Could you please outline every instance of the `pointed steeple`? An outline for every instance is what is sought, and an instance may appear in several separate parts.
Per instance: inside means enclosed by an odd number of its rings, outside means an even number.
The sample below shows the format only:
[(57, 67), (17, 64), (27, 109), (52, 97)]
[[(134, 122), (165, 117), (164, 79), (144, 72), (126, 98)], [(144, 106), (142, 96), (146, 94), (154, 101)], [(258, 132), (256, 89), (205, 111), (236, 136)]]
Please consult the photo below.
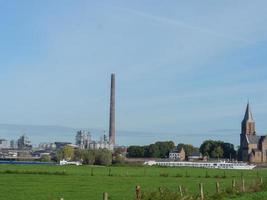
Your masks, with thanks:
[(252, 112), (251, 111), (249, 101), (247, 104), (246, 110), (243, 121), (250, 122), (254, 122), (252, 115)]
[(246, 111), (244, 117), (242, 121), (242, 127), (241, 125), (242, 129), (241, 127), (242, 131), (242, 134), (253, 135), (257, 134), (256, 133), (255, 128), (255, 124), (252, 114), (249, 102), (247, 104)]

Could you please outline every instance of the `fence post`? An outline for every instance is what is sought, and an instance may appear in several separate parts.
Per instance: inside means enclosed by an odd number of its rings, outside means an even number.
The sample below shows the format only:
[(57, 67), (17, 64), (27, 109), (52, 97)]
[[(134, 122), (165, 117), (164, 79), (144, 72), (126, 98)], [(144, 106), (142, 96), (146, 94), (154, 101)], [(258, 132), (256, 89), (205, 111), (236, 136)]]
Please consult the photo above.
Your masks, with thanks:
[(182, 188), (180, 185), (179, 188), (180, 196), (183, 197), (183, 193)]
[(105, 192), (103, 194), (103, 200), (108, 200), (108, 194), (109, 193)]
[(232, 181), (232, 190), (234, 190), (236, 186), (236, 183), (234, 178)]
[(141, 187), (140, 186), (136, 186), (136, 200), (141, 200)]
[(201, 200), (204, 200), (204, 195), (203, 188), (203, 184), (201, 183), (199, 184), (200, 196)]
[(245, 181), (246, 180), (242, 179), (242, 192), (245, 192)]
[(220, 187), (219, 182), (216, 182), (216, 190), (217, 194), (220, 193)]
[(260, 180), (260, 184), (263, 184), (263, 178), (261, 176)]

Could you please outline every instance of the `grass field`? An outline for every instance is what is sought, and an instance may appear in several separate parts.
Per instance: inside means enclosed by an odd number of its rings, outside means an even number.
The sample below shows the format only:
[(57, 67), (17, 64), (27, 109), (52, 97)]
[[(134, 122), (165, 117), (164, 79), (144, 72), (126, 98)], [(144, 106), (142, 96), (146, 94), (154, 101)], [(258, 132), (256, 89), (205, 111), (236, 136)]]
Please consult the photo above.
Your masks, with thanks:
[[(188, 192), (193, 194), (198, 192), (198, 185), (201, 181), (204, 185), (204, 192), (210, 194), (215, 192), (215, 182), (219, 181), (222, 189), (231, 186), (232, 179), (236, 179), (237, 183), (241, 181), (242, 175), (248, 185), (260, 177), (263, 177), (266, 182), (267, 178), (267, 169), (245, 171), (235, 170), (224, 170), (192, 168), (169, 168), (147, 167), (110, 167), (70, 166), (56, 166), (34, 165), (0, 165), (0, 200), (58, 200), (62, 197), (66, 200), (102, 200), (102, 196), (103, 192), (108, 192), (111, 200), (130, 200), (134, 199), (136, 185), (140, 185), (143, 190), (152, 190), (161, 187), (167, 187), (173, 190), (177, 190), (178, 185), (184, 186)], [(267, 195), (267, 193), (263, 192), (258, 195)], [(249, 197), (241, 199), (253, 199), (254, 197)]]

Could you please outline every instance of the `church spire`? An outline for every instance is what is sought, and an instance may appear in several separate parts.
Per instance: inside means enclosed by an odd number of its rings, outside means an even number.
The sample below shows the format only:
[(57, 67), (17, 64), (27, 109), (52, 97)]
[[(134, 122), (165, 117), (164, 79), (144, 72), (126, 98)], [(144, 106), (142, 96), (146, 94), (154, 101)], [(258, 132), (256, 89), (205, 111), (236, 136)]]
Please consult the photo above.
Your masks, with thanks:
[(251, 111), (249, 101), (247, 104), (246, 110), (243, 121), (252, 122), (254, 122), (252, 115), (252, 112)]
[(253, 135), (257, 134), (256, 133), (255, 128), (255, 124), (252, 114), (249, 102), (247, 104), (246, 110), (242, 123), (242, 134)]

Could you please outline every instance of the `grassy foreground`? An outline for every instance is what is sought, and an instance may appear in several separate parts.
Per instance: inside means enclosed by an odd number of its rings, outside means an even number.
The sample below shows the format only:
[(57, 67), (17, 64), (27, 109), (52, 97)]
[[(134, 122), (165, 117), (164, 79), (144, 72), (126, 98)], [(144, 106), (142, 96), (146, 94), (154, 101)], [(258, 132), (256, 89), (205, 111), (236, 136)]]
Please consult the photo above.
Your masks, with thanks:
[[(261, 177), (267, 182), (267, 169), (245, 171), (235, 170), (224, 170), (192, 168), (169, 168), (147, 167), (101, 167), (79, 166), (55, 166), (33, 165), (0, 165), (0, 199), (15, 200), (58, 200), (63, 197), (66, 200), (102, 200), (102, 196), (103, 192), (108, 192), (111, 200), (133, 200), (135, 196), (135, 186), (140, 185), (143, 191), (147, 191), (156, 189), (160, 187), (166, 187), (172, 190), (177, 190), (179, 185), (184, 186), (189, 194), (194, 194), (198, 193), (198, 185), (201, 181), (204, 185), (204, 192), (210, 194), (215, 193), (215, 182), (219, 180), (221, 188), (231, 187), (231, 183), (234, 178), (239, 185), (243, 175), (246, 184), (250, 184)], [(242, 197), (241, 200), (250, 199), (254, 199), (249, 197)], [(262, 191), (262, 195), (267, 194)]]

